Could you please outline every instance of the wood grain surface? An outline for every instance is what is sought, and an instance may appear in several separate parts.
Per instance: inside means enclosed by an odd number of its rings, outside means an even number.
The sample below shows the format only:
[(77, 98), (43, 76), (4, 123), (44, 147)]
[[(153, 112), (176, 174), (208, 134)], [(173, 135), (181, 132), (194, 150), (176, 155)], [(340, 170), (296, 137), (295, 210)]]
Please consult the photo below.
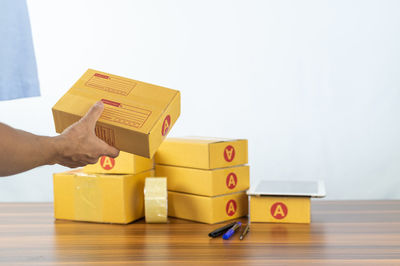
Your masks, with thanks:
[[(143, 264), (147, 263), (157, 265), (204, 265), (208, 264), (227, 265), (342, 265), (350, 264), (367, 265), (400, 265), (400, 201), (334, 201), (314, 200), (312, 204), (312, 224), (280, 224), (252, 223), (250, 232), (243, 241), (239, 241), (239, 234), (235, 234), (231, 240), (225, 241), (220, 238), (210, 239), (206, 234), (222, 225), (208, 225), (170, 218), (168, 224), (145, 224), (143, 220), (127, 225), (101, 224), (54, 220), (53, 215), (53, 207), (51, 203), (0, 203), (0, 264), (5, 265), (23, 264), (72, 265), (94, 265)], [(241, 219), (245, 224), (247, 219)]]

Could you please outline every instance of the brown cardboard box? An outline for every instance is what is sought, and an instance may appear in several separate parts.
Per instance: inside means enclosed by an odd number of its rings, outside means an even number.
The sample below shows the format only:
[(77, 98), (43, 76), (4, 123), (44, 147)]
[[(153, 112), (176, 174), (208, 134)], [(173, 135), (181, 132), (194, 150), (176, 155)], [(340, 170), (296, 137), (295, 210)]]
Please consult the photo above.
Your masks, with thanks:
[(54, 214), (56, 219), (61, 219), (108, 223), (116, 223), (125, 224), (144, 217), (144, 186), (145, 178), (154, 176), (154, 170), (147, 171), (134, 175), (91, 174), (86, 174), (81, 171), (75, 171), (53, 174), (54, 186)]
[(203, 169), (213, 169), (239, 165), (247, 164), (248, 160), (248, 144), (246, 139), (227, 139), (215, 138), (187, 137), (185, 138), (169, 138), (165, 140), (157, 151), (155, 158), (156, 164), (170, 165)]
[(311, 218), (310, 203), (310, 197), (288, 196), (259, 196), (252, 195), (250, 198), (250, 222), (260, 222), (283, 223), (310, 223)]
[(249, 166), (245, 165), (209, 170), (181, 167), (162, 165), (156, 165), (156, 176), (163, 176), (167, 177), (168, 190), (171, 191), (181, 192), (206, 196), (214, 196), (233, 193), (233, 192), (246, 191), (249, 187)]
[(174, 217), (211, 224), (225, 221), (242, 217), (248, 215), (248, 197), (244, 191), (230, 194), (212, 197), (208, 197), (169, 191), (168, 194), (168, 215)]
[(174, 90), (94, 70), (89, 69), (55, 105), (52, 109), (56, 130), (59, 133), (85, 115), (89, 108), (98, 101), (103, 101), (105, 108), (96, 125), (96, 135), (109, 144), (121, 150), (148, 158), (152, 157), (180, 115), (180, 95), (179, 91)]
[(154, 160), (121, 151), (118, 157), (112, 158), (105, 156), (100, 157), (96, 164), (91, 164), (87, 165), (82, 169), (86, 173), (94, 173), (117, 174), (135, 174), (155, 168), (154, 167)]

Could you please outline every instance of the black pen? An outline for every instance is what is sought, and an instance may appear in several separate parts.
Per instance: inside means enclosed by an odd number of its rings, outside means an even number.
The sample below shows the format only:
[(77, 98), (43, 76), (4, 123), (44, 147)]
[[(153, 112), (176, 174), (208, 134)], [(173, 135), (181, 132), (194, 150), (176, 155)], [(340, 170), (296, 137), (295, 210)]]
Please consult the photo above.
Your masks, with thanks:
[(231, 228), (237, 223), (235, 222), (228, 224), (211, 232), (207, 235), (210, 235), (208, 236), (214, 238), (219, 236), (223, 234)]

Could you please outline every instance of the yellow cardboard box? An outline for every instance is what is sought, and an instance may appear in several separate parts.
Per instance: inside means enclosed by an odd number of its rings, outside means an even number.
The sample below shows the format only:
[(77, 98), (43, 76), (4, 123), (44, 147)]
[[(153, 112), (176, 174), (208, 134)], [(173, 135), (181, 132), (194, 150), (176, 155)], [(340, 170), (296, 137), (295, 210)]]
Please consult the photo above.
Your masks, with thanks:
[(108, 223), (115, 223), (126, 224), (138, 219), (144, 217), (144, 187), (145, 177), (154, 176), (154, 171), (150, 170), (136, 175), (122, 175), (86, 174), (80, 171), (73, 171), (62, 173), (53, 174), (54, 186), (54, 214), (56, 219), (61, 219)]
[(169, 138), (165, 140), (157, 151), (155, 158), (157, 164), (180, 166), (187, 167), (205, 169), (212, 169), (247, 164), (248, 160), (248, 144), (247, 140), (243, 139), (234, 140), (230, 139), (210, 138), (192, 138)]
[(101, 157), (96, 164), (90, 164), (84, 167), (83, 170), (86, 173), (95, 173), (118, 174), (134, 174), (149, 170), (154, 168), (154, 160), (121, 151), (118, 157), (114, 159), (106, 156)]
[(240, 192), (224, 195), (212, 197), (208, 197), (169, 191), (168, 194), (168, 215), (173, 217), (195, 221), (211, 224), (217, 223), (245, 216), (248, 214), (248, 197), (245, 192)]
[(211, 170), (207, 170), (183, 167), (160, 165), (156, 165), (155, 172), (156, 170), (156, 176), (166, 176), (168, 181), (167, 184), (170, 191), (182, 192), (206, 196), (214, 196), (247, 190), (249, 187), (249, 166), (238, 166)]
[(310, 197), (280, 196), (250, 196), (250, 222), (260, 222), (283, 223), (310, 223)]
[(97, 136), (109, 144), (123, 151), (146, 157), (151, 158), (180, 115), (180, 92), (178, 91), (106, 73), (89, 69), (55, 105), (52, 109), (56, 130), (59, 134), (66, 128), (81, 118), (89, 109), (92, 105), (101, 100), (105, 106), (104, 110), (96, 125), (95, 131)]

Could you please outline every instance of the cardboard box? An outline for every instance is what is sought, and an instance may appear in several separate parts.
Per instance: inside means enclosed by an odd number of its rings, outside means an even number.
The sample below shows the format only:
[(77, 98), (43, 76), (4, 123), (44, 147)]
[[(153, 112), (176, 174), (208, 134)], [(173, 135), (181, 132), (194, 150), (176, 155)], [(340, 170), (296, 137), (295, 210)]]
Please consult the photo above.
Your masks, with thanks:
[(154, 167), (154, 160), (121, 151), (118, 157), (114, 159), (106, 156), (101, 157), (96, 164), (90, 164), (84, 167), (83, 170), (86, 173), (95, 173), (118, 174), (135, 174), (155, 168)]
[(55, 124), (56, 132), (60, 133), (69, 126), (84, 116), (92, 105), (101, 100), (105, 106), (104, 110), (96, 125), (95, 131), (97, 136), (109, 144), (123, 151), (150, 158), (152, 157), (180, 115), (180, 95), (179, 91), (174, 90), (102, 72), (89, 69), (55, 105), (52, 110)]
[(310, 223), (310, 197), (294, 197), (288, 196), (284, 197), (278, 196), (250, 196), (250, 222), (260, 222), (283, 223)]
[(94, 222), (126, 224), (138, 219), (144, 217), (144, 187), (145, 177), (154, 176), (154, 171), (150, 170), (136, 175), (122, 175), (86, 174), (80, 171), (72, 171), (53, 175), (54, 185), (54, 214), (56, 219), (62, 219)]
[(155, 172), (156, 170), (156, 176), (166, 176), (168, 181), (167, 184), (170, 191), (182, 192), (206, 196), (214, 196), (247, 190), (249, 187), (249, 166), (239, 166), (209, 170), (181, 167), (161, 165), (156, 165)]
[(155, 162), (158, 164), (178, 166), (205, 169), (213, 169), (239, 165), (247, 164), (248, 160), (248, 142), (244, 139), (232, 140), (228, 139), (210, 138), (168, 138), (163, 143), (158, 150), (155, 156)]
[(248, 198), (245, 192), (240, 192), (224, 195), (212, 197), (208, 197), (169, 191), (168, 194), (168, 215), (173, 217), (211, 224), (217, 223), (245, 216), (248, 214)]

